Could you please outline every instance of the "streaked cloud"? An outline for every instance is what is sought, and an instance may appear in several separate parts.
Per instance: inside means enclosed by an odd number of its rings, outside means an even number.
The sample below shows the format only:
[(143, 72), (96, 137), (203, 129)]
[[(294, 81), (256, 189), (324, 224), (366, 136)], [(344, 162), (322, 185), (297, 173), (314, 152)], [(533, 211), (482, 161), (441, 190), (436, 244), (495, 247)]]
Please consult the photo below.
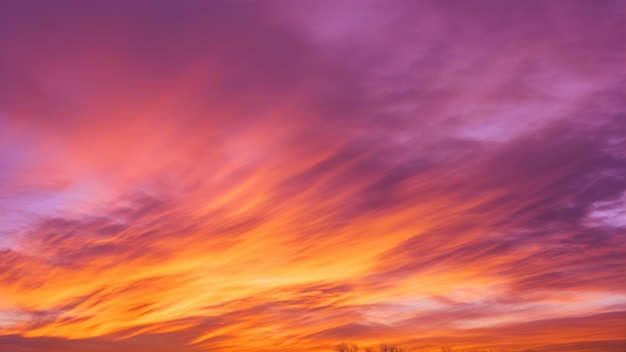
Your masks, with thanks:
[(88, 2), (64, 0), (56, 3), (5, 1), (0, 6), (0, 41), (5, 49), (0, 60), (0, 221), (0, 347), (18, 351), (204, 351), (330, 350), (338, 342), (355, 340), (366, 346), (390, 340), (416, 350), (443, 346), (619, 351), (624, 342), (623, 322), (626, 317), (624, 215), (625, 151), (623, 1), (529, 1), (518, 4), (500, 1), (278, 1)]

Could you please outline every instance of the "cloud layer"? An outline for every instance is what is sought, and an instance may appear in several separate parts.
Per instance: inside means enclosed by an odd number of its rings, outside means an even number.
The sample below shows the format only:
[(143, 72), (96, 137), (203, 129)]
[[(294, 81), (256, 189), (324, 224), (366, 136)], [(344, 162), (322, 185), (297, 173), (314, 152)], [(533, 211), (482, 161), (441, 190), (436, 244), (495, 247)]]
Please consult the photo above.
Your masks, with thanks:
[(625, 341), (623, 322), (626, 317), (624, 192), (626, 188), (624, 89), (624, 1), (550, 1), (337, 1), (66, 1), (3, 1), (0, 11), (0, 180), (0, 348), (15, 351), (243, 351), (328, 351), (336, 342), (353, 340), (365, 345), (389, 340), (417, 350), (446, 345), (461, 347), (546, 348), (557, 351), (620, 351)]

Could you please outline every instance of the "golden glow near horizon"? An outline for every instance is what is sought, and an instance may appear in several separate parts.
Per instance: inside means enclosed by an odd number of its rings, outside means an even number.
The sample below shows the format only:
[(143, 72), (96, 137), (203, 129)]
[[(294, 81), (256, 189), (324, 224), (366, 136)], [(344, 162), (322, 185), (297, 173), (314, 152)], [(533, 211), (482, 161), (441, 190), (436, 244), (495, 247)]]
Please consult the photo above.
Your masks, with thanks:
[(179, 4), (93, 3), (61, 0), (58, 7), (9, 1), (0, 5), (0, 33), (7, 33), (0, 74), (7, 88), (0, 102), (0, 347), (44, 351), (330, 351), (337, 342), (354, 341), (365, 347), (391, 341), (416, 351), (441, 347), (616, 351), (623, 345), (626, 296), (624, 289), (624, 137), (623, 106), (617, 98), (620, 41), (612, 23), (624, 18), (612, 10), (619, 1), (593, 5), (593, 14), (586, 2), (510, 4), (503, 8), (480, 0), (475, 8), (461, 2), (368, 1), (358, 6), (349, 1), (282, 4), (273, 2), (209, 3), (186, 0)]

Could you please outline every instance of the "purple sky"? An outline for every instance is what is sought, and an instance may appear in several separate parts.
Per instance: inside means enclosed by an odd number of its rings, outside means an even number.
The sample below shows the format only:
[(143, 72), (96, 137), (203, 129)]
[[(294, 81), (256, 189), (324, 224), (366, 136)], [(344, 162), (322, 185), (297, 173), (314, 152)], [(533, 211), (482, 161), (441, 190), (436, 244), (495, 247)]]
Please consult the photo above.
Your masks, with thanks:
[(623, 351), (626, 341), (626, 220), (624, 215), (626, 182), (626, 68), (626, 1), (348, 0), (246, 1), (144, 0), (4, 0), (0, 2), (0, 351), (41, 351), (331, 351), (336, 343), (352, 340), (366, 347), (386, 340), (416, 351), (441, 347), (531, 349), (542, 351)]

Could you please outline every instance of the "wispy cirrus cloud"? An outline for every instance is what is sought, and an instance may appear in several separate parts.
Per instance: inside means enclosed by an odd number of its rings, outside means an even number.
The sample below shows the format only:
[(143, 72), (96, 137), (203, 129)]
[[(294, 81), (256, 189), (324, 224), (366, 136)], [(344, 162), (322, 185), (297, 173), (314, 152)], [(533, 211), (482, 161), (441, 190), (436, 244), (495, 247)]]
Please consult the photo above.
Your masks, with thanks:
[(621, 2), (472, 2), (451, 1), (279, 2), (110, 2), (6, 3), (0, 5), (1, 41), (7, 49), (0, 62), (4, 92), (0, 97), (0, 321), (0, 347), (14, 350), (69, 351), (181, 350), (260, 351), (275, 349), (321, 352), (346, 339), (369, 344), (393, 340), (415, 349), (444, 345), (593, 350), (599, 348), (618, 351), (624, 338), (617, 322), (624, 319), (624, 173), (623, 41)]

